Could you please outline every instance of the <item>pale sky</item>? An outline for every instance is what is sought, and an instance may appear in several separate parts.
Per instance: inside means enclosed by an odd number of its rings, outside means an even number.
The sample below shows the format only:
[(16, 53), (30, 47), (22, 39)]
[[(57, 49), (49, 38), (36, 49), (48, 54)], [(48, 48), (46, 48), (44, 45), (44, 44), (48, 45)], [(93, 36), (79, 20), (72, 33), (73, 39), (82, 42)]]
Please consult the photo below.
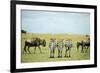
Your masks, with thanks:
[(90, 34), (90, 14), (88, 13), (84, 13), (68, 12), (61, 12), (57, 11), (59, 12), (49, 11), (43, 11), (27, 10), (22, 10), (21, 13), (21, 17), (22, 29), (28, 31), (26, 32), (39, 33), (65, 33), (80, 34)]

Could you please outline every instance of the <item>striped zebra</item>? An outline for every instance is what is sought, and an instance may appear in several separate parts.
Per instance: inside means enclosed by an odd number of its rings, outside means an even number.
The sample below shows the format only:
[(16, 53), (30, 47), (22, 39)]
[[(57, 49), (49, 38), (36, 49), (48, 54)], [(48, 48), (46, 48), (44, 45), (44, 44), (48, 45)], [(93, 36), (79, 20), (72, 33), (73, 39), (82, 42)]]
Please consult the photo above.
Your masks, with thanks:
[(62, 57), (62, 50), (64, 46), (63, 40), (58, 40), (57, 43), (58, 54), (58, 58)]
[(65, 41), (65, 50), (66, 48), (65, 53), (65, 57), (71, 57), (70, 53), (72, 46), (72, 41), (73, 40), (69, 39)]
[(49, 43), (50, 53), (50, 58), (54, 58), (54, 55), (56, 47), (56, 39), (52, 38), (52, 40), (51, 38)]

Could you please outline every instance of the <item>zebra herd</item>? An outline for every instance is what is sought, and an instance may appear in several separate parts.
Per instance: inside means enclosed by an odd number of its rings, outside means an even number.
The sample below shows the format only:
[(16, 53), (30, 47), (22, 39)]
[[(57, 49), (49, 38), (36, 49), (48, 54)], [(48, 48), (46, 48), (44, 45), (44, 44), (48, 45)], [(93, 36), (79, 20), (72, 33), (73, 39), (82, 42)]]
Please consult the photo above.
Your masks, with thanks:
[[(70, 39), (65, 40), (63, 39), (59, 39), (51, 38), (49, 41), (48, 46), (50, 50), (50, 58), (54, 58), (55, 54), (55, 49), (59, 50), (58, 51), (58, 58), (61, 58), (62, 56), (62, 52), (65, 47), (64, 56), (65, 57), (71, 57), (71, 52), (70, 54), (71, 50), (72, 46), (73, 48), (73, 41)], [(28, 51), (31, 55), (30, 48), (30, 47), (34, 47), (34, 55), (37, 47), (38, 47), (40, 51), (40, 53), (42, 53), (41, 46), (46, 47), (47, 45), (47, 43), (45, 39), (35, 38), (33, 39), (35, 40), (29, 40), (31, 41), (26, 40), (25, 42), (24, 51), (22, 52), (27, 53)], [(81, 46), (81, 52), (84, 52), (84, 48), (87, 49), (90, 47), (90, 39), (86, 40), (77, 41), (76, 46), (78, 51)]]
[[(63, 40), (64, 39), (57, 40), (52, 38), (52, 40), (51, 38), (49, 43), (50, 53), (50, 58), (54, 58), (55, 51), (56, 47), (58, 51), (58, 58), (62, 57), (62, 52), (63, 48), (65, 48), (65, 52), (64, 50), (65, 53), (65, 56), (63, 57), (71, 57), (70, 51), (71, 53), (71, 48), (73, 47), (73, 43), (71, 39)], [(84, 53), (84, 49), (86, 49), (86, 53), (87, 51), (90, 46), (90, 40), (88, 37), (88, 40), (85, 40), (77, 41), (76, 45), (77, 49), (78, 52), (80, 47), (81, 47), (81, 53)]]
[[(55, 50), (57, 47), (58, 51), (58, 58), (62, 57), (62, 52), (63, 48), (65, 48), (65, 52), (64, 50), (65, 53), (65, 56), (63, 57), (71, 57), (70, 51), (71, 53), (71, 48), (73, 47), (73, 43), (71, 39), (69, 39), (65, 40), (65, 43), (63, 39), (61, 40), (57, 40), (52, 38), (52, 40), (51, 38), (49, 43), (50, 53), (50, 58), (54, 58)], [(77, 41), (76, 47), (77, 45), (77, 50), (79, 50), (80, 45), (81, 47), (81, 53), (85, 52), (84, 51), (85, 48), (87, 53), (87, 50), (90, 46), (90, 39), (86, 40)]]
[(57, 47), (58, 51), (58, 58), (62, 57), (62, 51), (64, 47), (66, 48), (65, 53), (65, 57), (70, 57), (70, 50), (72, 49), (70, 49), (72, 46), (72, 40), (69, 39), (65, 41), (65, 44), (63, 39), (59, 40), (54, 39), (50, 39), (49, 45), (50, 51), (50, 58), (54, 58), (55, 50)]

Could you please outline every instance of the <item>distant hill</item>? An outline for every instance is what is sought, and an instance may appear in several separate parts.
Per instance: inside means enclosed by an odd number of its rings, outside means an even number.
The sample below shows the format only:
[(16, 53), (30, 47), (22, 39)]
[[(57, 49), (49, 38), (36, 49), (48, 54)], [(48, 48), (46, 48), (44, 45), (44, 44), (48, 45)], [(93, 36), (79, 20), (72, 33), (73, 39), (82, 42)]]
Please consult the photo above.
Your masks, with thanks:
[(21, 33), (26, 33), (26, 31), (25, 30), (21, 30)]

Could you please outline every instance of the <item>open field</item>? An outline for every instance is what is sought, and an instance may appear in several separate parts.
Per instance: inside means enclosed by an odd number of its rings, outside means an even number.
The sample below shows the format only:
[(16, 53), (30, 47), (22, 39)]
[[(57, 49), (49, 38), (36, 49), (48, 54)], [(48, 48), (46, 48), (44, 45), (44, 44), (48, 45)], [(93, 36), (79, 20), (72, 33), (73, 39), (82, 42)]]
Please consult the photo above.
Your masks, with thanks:
[[(78, 41), (85, 40), (88, 38), (84, 35), (80, 35), (72, 34), (51, 34), (47, 33), (49, 34), (44, 34), (30, 33), (22, 33), (22, 39), (21, 48), (22, 46), (21, 51), (21, 61), (22, 63), (37, 62), (42, 62), (57, 61), (63, 61), (78, 60), (86, 60), (90, 59), (90, 49), (87, 49), (89, 50), (85, 53), (81, 53), (80, 50), (81, 52), (81, 46), (79, 52), (77, 51), (76, 42)], [(73, 41), (73, 47), (71, 49), (71, 57), (69, 58), (65, 57), (67, 58), (64, 57), (65, 53), (65, 47), (63, 48), (62, 55), (63, 57), (62, 58), (58, 58), (58, 54), (57, 47), (55, 53), (55, 58), (49, 58), (50, 56), (50, 50), (48, 46), (50, 44), (48, 44), (50, 40), (50, 38), (63, 39), (65, 40), (70, 39)], [(42, 39), (45, 39), (46, 41), (46, 47), (42, 47), (41, 45), (41, 48), (43, 53), (41, 55), (39, 50), (37, 47), (36, 51), (36, 54), (32, 53), (34, 52), (34, 47), (30, 47), (31, 54), (27, 53), (23, 54), (23, 50), (25, 43), (25, 41), (31, 39), (35, 37), (38, 37)]]

